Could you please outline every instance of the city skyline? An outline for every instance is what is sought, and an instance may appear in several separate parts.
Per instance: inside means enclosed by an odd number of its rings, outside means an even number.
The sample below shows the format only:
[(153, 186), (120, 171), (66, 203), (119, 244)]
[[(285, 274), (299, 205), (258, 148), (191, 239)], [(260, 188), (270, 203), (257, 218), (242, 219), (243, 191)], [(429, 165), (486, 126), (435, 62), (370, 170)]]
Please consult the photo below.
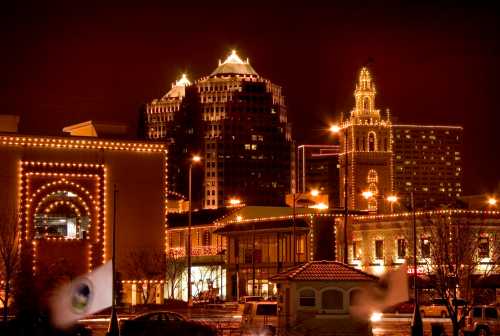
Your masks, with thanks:
[[(230, 21), (217, 20), (201, 23), (199, 19), (217, 12), (214, 8), (185, 9), (152, 5), (139, 8), (130, 7), (42, 8), (34, 6), (22, 9), (14, 7), (3, 14), (2, 35), (11, 53), (2, 56), (5, 77), (0, 91), (4, 112), (21, 115), (20, 131), (24, 133), (60, 134), (64, 125), (91, 119), (127, 123), (132, 129), (136, 127), (141, 105), (165, 93), (184, 71), (194, 80), (208, 73), (235, 48), (243, 58), (249, 57), (254, 68), (261, 74), (284, 88), (294, 137), (298, 143), (327, 143), (333, 140), (324, 129), (350, 109), (354, 100), (352, 94), (357, 70), (372, 57), (371, 68), (377, 84), (379, 106), (383, 111), (388, 107), (398, 123), (452, 125), (464, 125), (465, 194), (493, 191), (498, 185), (496, 170), (498, 163), (494, 149), (500, 144), (492, 129), (497, 120), (494, 87), (499, 68), (497, 63), (499, 31), (494, 19), (499, 15), (485, 5), (481, 7), (439, 6), (431, 8), (424, 5), (390, 6), (384, 9), (368, 6), (354, 11), (348, 6), (300, 8), (295, 6), (284, 8), (272, 4), (259, 18), (260, 25), (255, 25), (255, 16), (262, 8), (223, 8)], [(286, 17), (274, 16), (280, 10), (286, 13)]]

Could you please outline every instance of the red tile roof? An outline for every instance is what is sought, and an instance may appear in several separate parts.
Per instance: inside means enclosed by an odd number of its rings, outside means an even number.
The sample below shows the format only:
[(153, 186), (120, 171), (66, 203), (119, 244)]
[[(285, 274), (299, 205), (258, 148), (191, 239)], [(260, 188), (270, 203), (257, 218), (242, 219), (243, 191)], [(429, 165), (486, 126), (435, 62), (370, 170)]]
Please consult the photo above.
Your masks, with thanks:
[(272, 280), (276, 281), (283, 280), (309, 281), (374, 281), (378, 280), (378, 277), (364, 272), (353, 267), (337, 261), (324, 261), (313, 261), (292, 268), (287, 271), (278, 274), (272, 277)]

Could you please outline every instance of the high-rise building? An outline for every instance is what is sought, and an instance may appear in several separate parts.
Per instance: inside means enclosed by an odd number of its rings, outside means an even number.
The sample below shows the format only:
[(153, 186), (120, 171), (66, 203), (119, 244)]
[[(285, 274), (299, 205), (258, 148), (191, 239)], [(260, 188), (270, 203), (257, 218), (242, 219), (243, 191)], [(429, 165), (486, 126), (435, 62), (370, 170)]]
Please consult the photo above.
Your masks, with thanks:
[[(195, 81), (193, 85), (183, 76), (162, 99), (153, 101), (146, 106), (144, 117), (144, 135), (151, 139), (164, 139), (172, 145), (169, 151), (169, 184), (171, 192), (186, 195), (187, 168), (190, 155), (196, 152), (203, 156), (203, 182), (194, 182), (194, 189), (201, 191), (199, 200), (204, 208), (217, 208), (225, 206), (230, 199), (237, 198), (247, 204), (258, 204), (276, 205), (284, 203), (285, 194), (290, 190), (291, 130), (287, 120), (287, 113), (284, 96), (281, 87), (262, 77), (253, 69), (248, 60), (243, 61), (234, 50), (211, 74)], [(189, 103), (185, 102), (190, 94)]]
[(463, 128), (459, 126), (435, 126), (413, 125), (393, 125), (394, 141), (393, 145), (394, 159), (394, 184), (395, 192), (399, 194), (407, 194), (411, 191), (414, 191), (415, 205), (421, 208), (437, 207), (441, 205), (452, 204), (455, 200), (463, 195), (463, 147)]
[(344, 181), (346, 162), (347, 158), (348, 208), (375, 211), (383, 211), (387, 206), (383, 200), (393, 191), (392, 142), (392, 126), (389, 111), (384, 118), (375, 106), (376, 89), (369, 70), (364, 66), (360, 72), (354, 95), (355, 99), (355, 107), (346, 118), (342, 115), (340, 141), (340, 181), (341, 185), (340, 194), (341, 205), (344, 204)]
[(327, 195), (330, 208), (339, 207), (339, 145), (301, 145), (297, 147), (296, 163), (296, 168), (297, 188), (296, 192), (305, 194), (312, 190), (317, 190), (323, 195)]

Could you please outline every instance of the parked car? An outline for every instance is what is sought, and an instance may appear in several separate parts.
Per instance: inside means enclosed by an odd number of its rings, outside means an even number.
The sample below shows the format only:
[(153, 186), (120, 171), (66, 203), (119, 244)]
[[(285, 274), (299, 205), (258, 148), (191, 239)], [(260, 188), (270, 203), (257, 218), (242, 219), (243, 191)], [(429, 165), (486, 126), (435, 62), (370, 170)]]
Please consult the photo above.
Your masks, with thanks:
[(239, 302), (240, 304), (244, 304), (248, 302), (253, 302), (262, 301), (265, 299), (261, 296), (243, 296), (239, 298)]
[(143, 336), (170, 335), (188, 336), (192, 335), (201, 336), (215, 336), (217, 333), (215, 329), (209, 326), (193, 321), (188, 320), (178, 313), (167, 311), (157, 311), (143, 314), (128, 320), (123, 320), (121, 327), (121, 336), (134, 336), (139, 335)]
[[(439, 317), (444, 318), (449, 316), (448, 312), (447, 303), (446, 299), (442, 298), (436, 298), (431, 300), (429, 304), (421, 305), (420, 310), (422, 317)], [(462, 309), (467, 303), (465, 299), (458, 298), (451, 300), (452, 307), (456, 302), (458, 310), (459, 316)]]
[(271, 335), (275, 335), (278, 322), (278, 303), (275, 301), (261, 301), (257, 302), (247, 302), (244, 307), (241, 325), (241, 329), (247, 333), (270, 336)]
[(495, 306), (473, 306), (465, 320), (464, 328), (462, 330), (463, 335), (473, 335), (477, 336), (496, 335), (500, 335), (500, 329), (499, 308)]
[(412, 298), (410, 301), (406, 301), (389, 307), (384, 310), (383, 313), (404, 314), (412, 314), (414, 311), (414, 301)]
[(420, 310), (422, 318), (423, 317), (448, 317), (448, 310), (446, 304), (446, 299), (439, 298), (437, 299), (432, 299), (430, 303), (429, 304), (420, 306)]

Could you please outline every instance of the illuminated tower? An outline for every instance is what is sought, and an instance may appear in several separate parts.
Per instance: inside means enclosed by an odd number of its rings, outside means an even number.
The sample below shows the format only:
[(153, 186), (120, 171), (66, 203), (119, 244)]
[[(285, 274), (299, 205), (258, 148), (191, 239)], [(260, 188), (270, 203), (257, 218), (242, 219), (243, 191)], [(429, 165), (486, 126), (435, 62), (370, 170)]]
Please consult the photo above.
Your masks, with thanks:
[(200, 193), (200, 197), (193, 195), (193, 205), (215, 210), (227, 205), (230, 199), (237, 198), (249, 205), (282, 205), (286, 194), (290, 192), (291, 128), (287, 121), (287, 111), (281, 87), (262, 77), (253, 69), (248, 59), (242, 60), (234, 50), (224, 61), (220, 61), (217, 67), (212, 73), (197, 80), (192, 85), (184, 76), (173, 85), (171, 90), (160, 99), (156, 99), (147, 105), (143, 114), (143, 125), (142, 136), (156, 140), (165, 140), (169, 145), (168, 185), (170, 194), (186, 195), (186, 163), (194, 151), (203, 157), (203, 166), (192, 170), (201, 173), (199, 184), (196, 177), (193, 183), (193, 190)]
[[(354, 93), (355, 99), (355, 107), (347, 117), (342, 116), (342, 126), (341, 149), (343, 153), (340, 158), (341, 205), (344, 201), (344, 188), (345, 156), (348, 155), (348, 200), (350, 209), (366, 210), (382, 212), (387, 208), (384, 199), (392, 193), (393, 185), (392, 158), (392, 127), (388, 110), (384, 119), (380, 116), (380, 111), (375, 108), (376, 89), (369, 70), (364, 66), (360, 72)], [(347, 152), (346, 154), (345, 134), (347, 130)], [(365, 194), (368, 198), (363, 197), (363, 193), (368, 191), (372, 194)]]
[(205, 124), (204, 148), (205, 159), (204, 208), (217, 208), (225, 206), (230, 198), (238, 198), (250, 205), (283, 205), (285, 195), (290, 189), (290, 164), (291, 142), (290, 127), (287, 121), (287, 111), (281, 87), (262, 77), (253, 69), (248, 59), (242, 60), (233, 49), (231, 54), (209, 75), (196, 81), (201, 101), (203, 119)]

